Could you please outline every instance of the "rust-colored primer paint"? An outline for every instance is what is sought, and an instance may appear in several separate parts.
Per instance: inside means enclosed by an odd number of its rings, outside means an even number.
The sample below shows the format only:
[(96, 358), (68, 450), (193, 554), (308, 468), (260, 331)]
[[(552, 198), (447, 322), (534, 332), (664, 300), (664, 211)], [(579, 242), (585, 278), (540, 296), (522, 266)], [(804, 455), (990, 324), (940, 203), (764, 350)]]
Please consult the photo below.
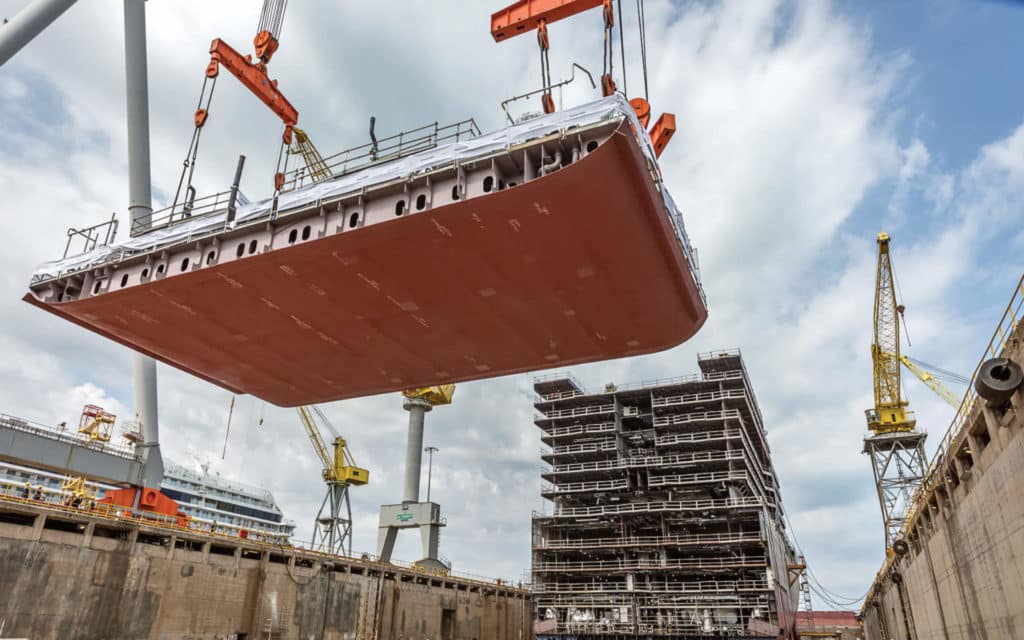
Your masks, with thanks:
[(708, 314), (667, 219), (644, 158), (631, 134), (622, 130), (594, 152), (559, 171), (521, 185), (390, 221), (72, 302), (42, 303), (30, 293), (24, 299), (97, 333), (237, 393), (248, 393), (283, 407), (319, 403), (448, 382), (457, 382), (659, 351), (675, 346), (695, 335)]

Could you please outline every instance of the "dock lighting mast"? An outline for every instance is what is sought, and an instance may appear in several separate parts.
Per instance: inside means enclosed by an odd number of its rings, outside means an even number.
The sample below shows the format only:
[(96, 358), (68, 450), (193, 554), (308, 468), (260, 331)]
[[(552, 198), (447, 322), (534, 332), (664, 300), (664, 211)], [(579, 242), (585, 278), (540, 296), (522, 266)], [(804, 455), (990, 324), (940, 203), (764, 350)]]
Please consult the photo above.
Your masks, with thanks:
[(419, 491), (423, 445), (423, 434), (425, 415), (435, 406), (450, 404), (456, 385), (440, 385), (440, 386), (412, 389), (402, 392), (405, 399), (402, 407), (409, 412), (409, 420), (403, 501), (399, 504), (382, 505), (379, 520), (377, 554), (381, 561), (390, 561), (399, 529), (416, 528), (420, 530), (423, 553), (423, 558), (415, 563), (425, 568), (446, 571), (450, 568), (439, 558), (439, 528), (445, 525), (439, 505), (429, 501), (419, 502)]
[(886, 549), (891, 548), (903, 525), (908, 508), (924, 476), (925, 458), (923, 445), (926, 435), (916, 429), (916, 420), (901, 392), (901, 364), (898, 314), (902, 314), (903, 306), (897, 304), (893, 269), (889, 248), (890, 237), (883, 232), (877, 235), (878, 254), (874, 308), (874, 329), (871, 349), (873, 368), (874, 407), (865, 411), (870, 435), (865, 439), (863, 452), (871, 456), (876, 488), (884, 523)]

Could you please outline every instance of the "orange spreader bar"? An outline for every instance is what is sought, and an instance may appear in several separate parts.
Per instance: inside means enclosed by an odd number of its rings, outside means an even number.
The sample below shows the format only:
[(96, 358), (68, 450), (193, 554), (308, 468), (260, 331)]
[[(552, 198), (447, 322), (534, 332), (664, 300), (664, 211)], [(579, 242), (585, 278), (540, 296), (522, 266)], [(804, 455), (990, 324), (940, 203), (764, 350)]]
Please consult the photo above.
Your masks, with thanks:
[(493, 14), (491, 18), (491, 31), (493, 38), (497, 42), (528, 32), (536, 28), (539, 22), (551, 23), (603, 5), (604, 0), (521, 0)]
[(216, 75), (216, 67), (213, 63), (218, 63), (228, 69), (247, 88), (265, 104), (287, 125), (296, 125), (298, 117), (298, 112), (277, 88), (277, 81), (269, 79), (266, 73), (266, 65), (262, 63), (253, 63), (250, 56), (243, 56), (221, 39), (214, 39), (210, 46), (211, 64), (207, 71), (208, 76)]

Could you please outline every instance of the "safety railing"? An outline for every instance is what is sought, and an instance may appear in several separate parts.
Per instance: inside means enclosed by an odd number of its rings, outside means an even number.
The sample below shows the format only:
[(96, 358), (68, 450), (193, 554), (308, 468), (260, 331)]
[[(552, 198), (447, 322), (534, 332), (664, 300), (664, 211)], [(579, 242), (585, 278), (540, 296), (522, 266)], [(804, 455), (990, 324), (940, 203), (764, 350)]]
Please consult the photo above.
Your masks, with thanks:
[(552, 420), (566, 418), (572, 418), (600, 414), (615, 413), (615, 403), (558, 410), (552, 410), (539, 414), (535, 414), (534, 419), (535, 422), (541, 422), (547, 420)]
[(721, 429), (718, 430), (688, 433), (681, 433), (671, 434), (655, 437), (655, 444), (658, 446), (668, 446), (680, 444), (700, 443), (719, 440), (742, 438), (742, 430), (738, 429)]
[(712, 472), (703, 472), (688, 474), (674, 474), (648, 477), (648, 487), (680, 486), (684, 485), (703, 484), (711, 482), (723, 482), (749, 480), (749, 474), (744, 471), (716, 471)]
[(685, 424), (697, 422), (704, 422), (731, 419), (742, 419), (741, 413), (737, 410), (727, 410), (723, 411), (699, 412), (694, 413), (678, 414), (667, 416), (659, 416), (654, 418), (654, 426), (663, 426)]
[(611, 460), (553, 465), (547, 474), (552, 474), (625, 469), (637, 467), (665, 467), (695, 465), (710, 462), (744, 459), (745, 455), (743, 451), (736, 450), (726, 451), (704, 451), (666, 456), (633, 456)]
[(734, 568), (762, 567), (767, 564), (764, 555), (740, 555), (712, 558), (638, 558), (566, 562), (533, 562), (533, 572), (580, 572), (603, 571), (647, 571), (671, 569), (683, 570), (688, 569), (708, 570)]
[(701, 402), (711, 402), (729, 399), (741, 399), (746, 397), (746, 391), (743, 389), (727, 389), (729, 390), (696, 393), (690, 394), (680, 394), (668, 396), (656, 396), (652, 398), (652, 407), (664, 407)]
[(971, 376), (966, 393), (950, 425), (943, 436), (924, 474), (924, 480), (915, 492), (904, 520), (902, 535), (907, 535), (907, 529), (913, 521), (925, 500), (925, 494), (936, 485), (935, 476), (945, 459), (955, 451), (960, 441), (965, 435), (970, 418), (974, 413), (977, 397), (974, 387), (976, 376), (981, 366), (986, 360), (999, 357), (1004, 351), (1010, 338), (1015, 335), (1024, 317), (1024, 275), (1022, 275), (1000, 319)]
[(752, 507), (759, 507), (763, 505), (763, 501), (758, 497), (740, 497), (736, 498), (677, 501), (645, 502), (579, 507), (564, 507), (556, 505), (551, 517), (560, 518), (614, 515), (634, 513), (645, 513), (716, 510)]
[(67, 431), (61, 431), (56, 428), (31, 422), (27, 420), (6, 414), (0, 414), (0, 426), (14, 430), (39, 436), (55, 441), (100, 451), (116, 456), (132, 460), (136, 459), (134, 449), (128, 446), (117, 445), (97, 440), (92, 440), (85, 435), (80, 434), (71, 427), (66, 427)]
[[(546, 402), (554, 400), (590, 395), (600, 395), (622, 391), (629, 391), (699, 382), (709, 382), (742, 379), (743, 371), (734, 371), (701, 373), (675, 377), (652, 379), (632, 383), (610, 384), (600, 387), (585, 388), (573, 380), (579, 391), (554, 392), (549, 394), (537, 394), (534, 402)], [(550, 380), (555, 380), (567, 378), (568, 374), (562, 373), (544, 375), (543, 380), (534, 377), (534, 383)]]
[(616, 479), (614, 480), (606, 480), (583, 482), (577, 482), (553, 484), (545, 483), (542, 487), (542, 494), (562, 494), (569, 493), (610, 491), (624, 489), (628, 488), (628, 483), (626, 479)]
[[(339, 177), (368, 167), (372, 165), (388, 162), (433, 148), (445, 143), (456, 142), (477, 137), (481, 132), (474, 119), (468, 119), (442, 126), (437, 122), (409, 130), (402, 131), (394, 135), (350, 148), (323, 158), (323, 164), (333, 177)], [(287, 192), (313, 182), (308, 170), (305, 165), (286, 172), (281, 192)]]
[(629, 547), (684, 546), (700, 546), (724, 544), (749, 543), (757, 543), (762, 541), (760, 534), (756, 532), (742, 533), (695, 534), (655, 536), (634, 536), (584, 539), (580, 538), (557, 540), (542, 540), (534, 544), (533, 548), (539, 550), (588, 549)]
[(551, 457), (613, 451), (616, 451), (616, 442), (614, 438), (608, 438), (595, 442), (591, 442), (571, 445), (557, 446), (551, 448), (547, 450), (541, 448), (541, 457)]
[(204, 217), (227, 209), (230, 199), (231, 191), (223, 191), (192, 200), (187, 199), (183, 201), (153, 212), (148, 219), (136, 220), (131, 221), (130, 233), (132, 237), (171, 226), (178, 223), (199, 219)]
[(674, 580), (653, 580), (635, 583), (631, 589), (625, 581), (609, 581), (580, 583), (550, 582), (534, 585), (535, 593), (571, 594), (576, 592), (581, 594), (609, 592), (668, 593), (734, 592), (741, 591), (759, 591), (768, 589), (767, 581), (757, 580), (684, 581)]
[(585, 425), (574, 425), (544, 429), (546, 435), (553, 438), (560, 437), (565, 437), (574, 435), (595, 434), (614, 432), (615, 426), (615, 422), (606, 422), (602, 423)]

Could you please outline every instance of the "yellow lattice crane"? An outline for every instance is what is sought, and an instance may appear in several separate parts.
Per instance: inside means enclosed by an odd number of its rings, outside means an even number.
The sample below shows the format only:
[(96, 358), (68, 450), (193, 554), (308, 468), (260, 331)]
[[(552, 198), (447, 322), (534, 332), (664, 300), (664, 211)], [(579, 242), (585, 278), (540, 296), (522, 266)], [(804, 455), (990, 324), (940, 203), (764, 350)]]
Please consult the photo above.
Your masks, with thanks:
[(889, 235), (880, 232), (877, 237), (878, 253), (874, 307), (874, 338), (871, 347), (874, 389), (874, 407), (865, 412), (869, 429), (876, 434), (913, 431), (916, 424), (912, 413), (906, 409), (908, 403), (901, 395), (899, 319), (897, 315), (903, 311), (903, 306), (897, 304), (892, 264), (889, 249)]
[[(356, 465), (345, 441), (318, 407), (300, 406), (297, 411), (315, 451), (323, 466), (322, 475), (328, 489), (314, 523), (313, 544), (314, 549), (336, 554), (345, 553), (351, 555), (352, 533), (351, 505), (348, 490), (350, 486), (361, 486), (368, 483), (369, 475), (367, 470)], [(333, 456), (317, 424), (317, 418), (333, 436), (332, 444)]]
[(924, 473), (924, 434), (916, 430), (916, 422), (901, 391), (901, 364), (899, 320), (904, 308), (897, 304), (895, 279), (889, 247), (890, 239), (884, 232), (877, 235), (878, 250), (873, 320), (873, 341), (871, 347), (873, 375), (874, 407), (865, 411), (867, 425), (872, 434), (864, 440), (864, 453), (870, 455), (884, 524), (886, 548), (890, 549), (897, 539), (914, 492), (920, 484)]

